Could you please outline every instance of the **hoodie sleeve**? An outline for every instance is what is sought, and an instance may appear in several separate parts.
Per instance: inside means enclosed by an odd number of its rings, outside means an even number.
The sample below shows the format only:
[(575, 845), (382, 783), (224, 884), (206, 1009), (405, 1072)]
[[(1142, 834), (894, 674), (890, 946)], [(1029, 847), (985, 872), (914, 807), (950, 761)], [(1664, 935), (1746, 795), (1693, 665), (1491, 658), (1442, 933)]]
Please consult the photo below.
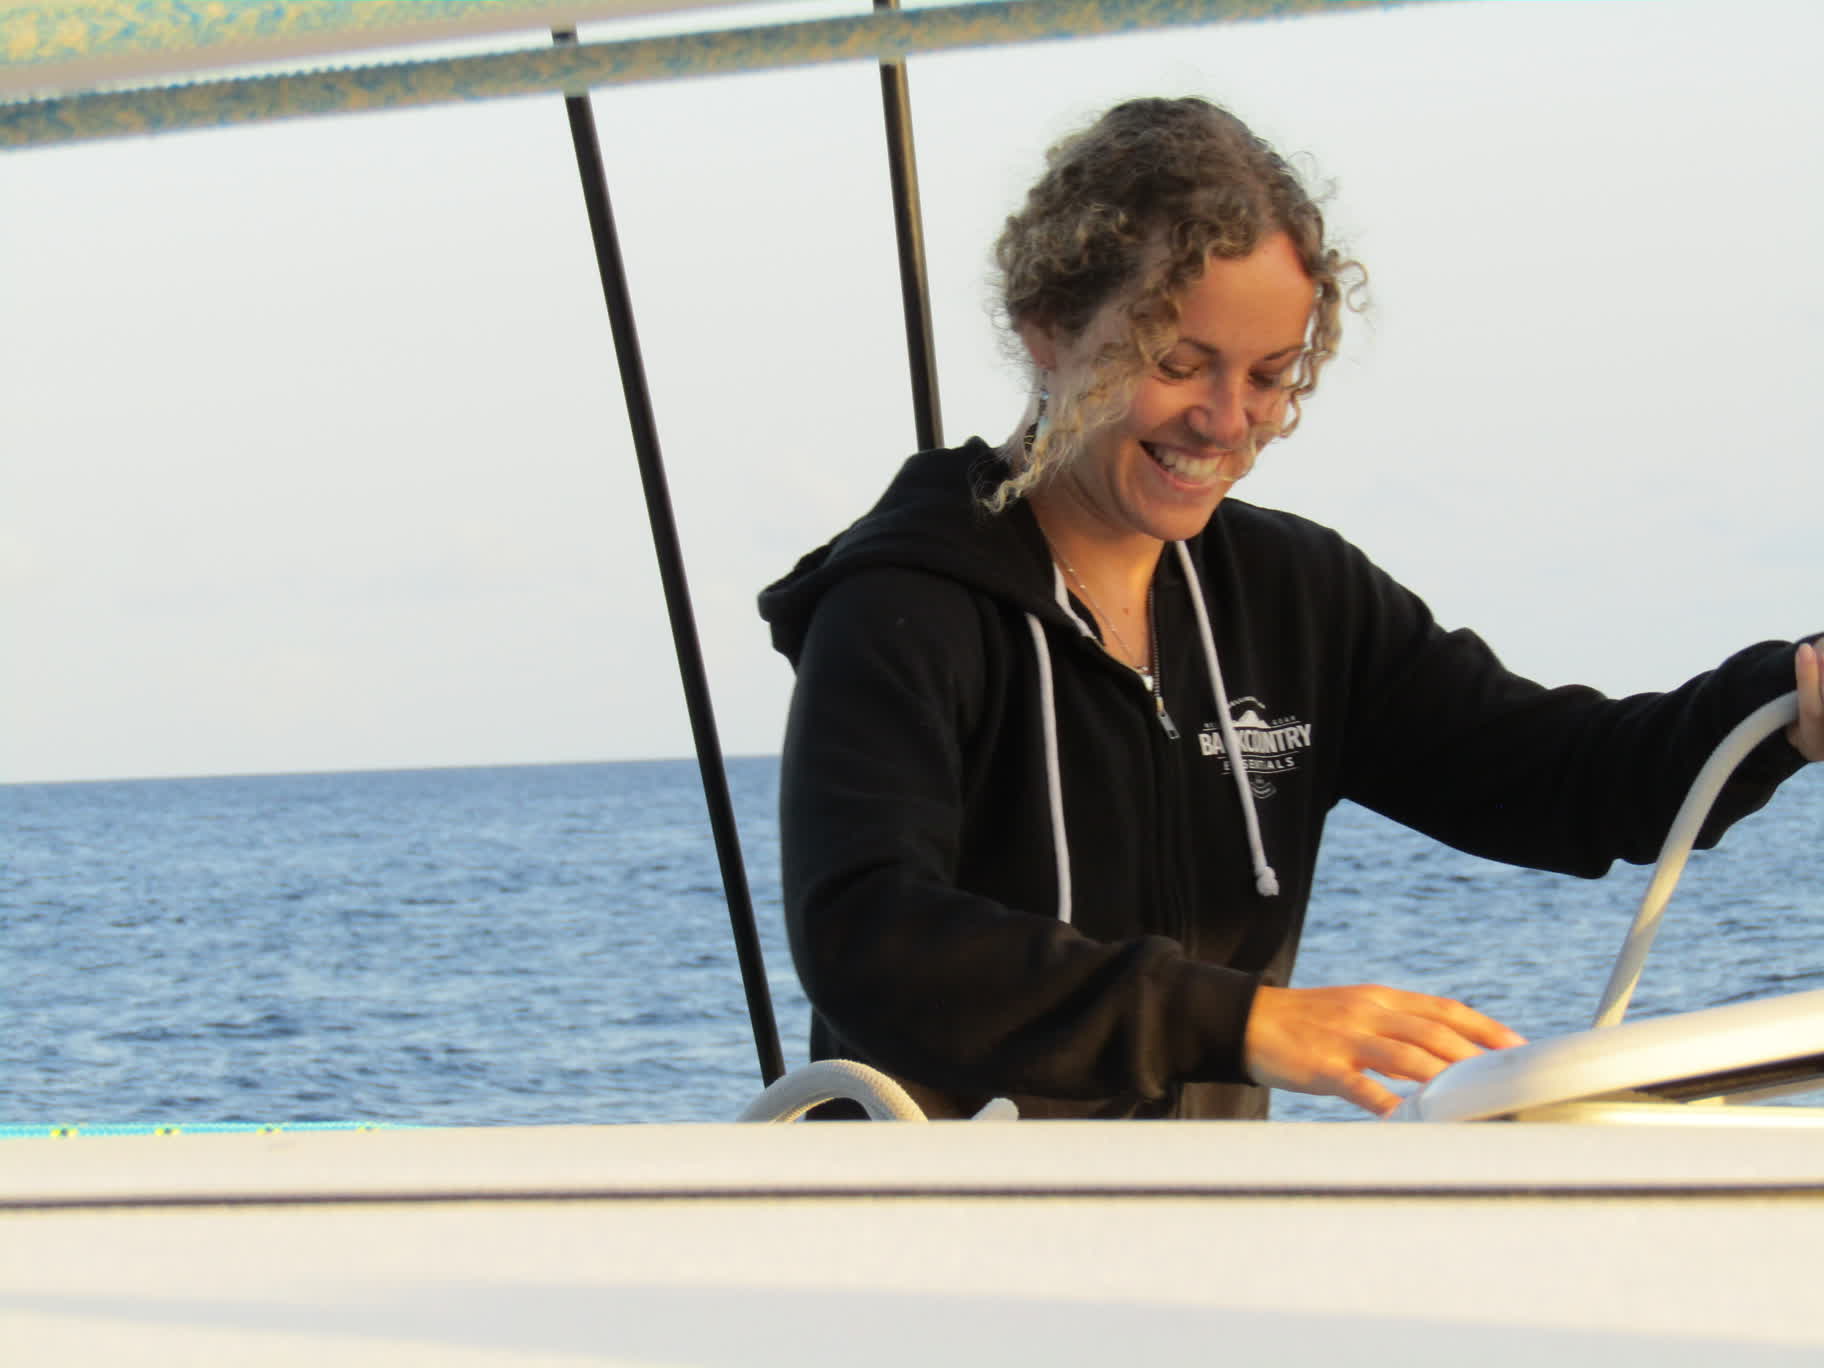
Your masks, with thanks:
[(969, 755), (1006, 639), (992, 606), (953, 581), (916, 570), (859, 571), (831, 588), (818, 603), (800, 657), (782, 762), (781, 825), (786, 913), (794, 961), (813, 1006), (841, 1037), (884, 1068), (926, 1085), (959, 1094), (1019, 1093), (1067, 1098), (1160, 1097), (1176, 1081), (1241, 1081), (1240, 1042), (1256, 984), (1255, 976), (1193, 961), (1172, 941), (1152, 935), (1119, 942), (1095, 941), (1046, 913), (1011, 907), (958, 886), (965, 822), (996, 819), (969, 809)]
[[(1670, 692), (1611, 699), (1581, 685), (1547, 689), (1504, 668), (1491, 649), (1472, 631), (1443, 631), (1422, 602), (1349, 547), (1358, 564), (1352, 572), (1358, 623), (1346, 753), (1347, 796), (1469, 853), (1520, 865), (1596, 878), (1616, 859), (1650, 863), (1699, 769), (1721, 738), (1753, 709), (1792, 688), (1792, 644), (1768, 641), (1748, 648)], [(1763, 806), (1779, 783), (1803, 766), (1799, 754), (1777, 733), (1747, 758), (1724, 789), (1699, 839), (1711, 846), (1733, 822)]]

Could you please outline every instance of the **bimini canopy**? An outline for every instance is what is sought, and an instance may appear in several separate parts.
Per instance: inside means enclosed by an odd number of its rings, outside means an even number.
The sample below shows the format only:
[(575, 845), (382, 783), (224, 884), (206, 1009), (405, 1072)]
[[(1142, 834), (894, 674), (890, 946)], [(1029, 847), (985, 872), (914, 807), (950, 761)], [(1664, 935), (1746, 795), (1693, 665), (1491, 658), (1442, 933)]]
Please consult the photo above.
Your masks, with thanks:
[[(337, 113), (396, 108), (853, 60), (897, 60), (922, 52), (1389, 5), (1403, 0), (1004, 0), (841, 15), (842, 3), (793, 6), (798, 18), (778, 19), (784, 7), (751, 0), (711, 7), (696, 0), (258, 0), (241, 3), (179, 3), (175, 0), (0, 0), (0, 149)], [(585, 24), (644, 17), (672, 31), (553, 46), (549, 34)], [(349, 63), (300, 69), (304, 63)]]

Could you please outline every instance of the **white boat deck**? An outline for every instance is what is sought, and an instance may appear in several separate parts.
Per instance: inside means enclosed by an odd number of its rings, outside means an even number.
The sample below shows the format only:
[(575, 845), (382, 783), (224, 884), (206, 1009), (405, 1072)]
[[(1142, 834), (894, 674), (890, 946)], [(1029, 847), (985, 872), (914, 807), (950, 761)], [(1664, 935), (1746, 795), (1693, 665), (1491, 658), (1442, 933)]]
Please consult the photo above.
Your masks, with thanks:
[(1168, 1352), (1276, 1363), (1820, 1363), (1824, 1355), (1816, 1282), (1824, 1261), (1824, 1144), (1812, 1128), (1689, 1126), (1651, 1129), (1526, 1125), (957, 1123), (932, 1125), (646, 1126), (13, 1140), (0, 1146), (0, 1340), (9, 1362), (260, 1363), (1089, 1363)]

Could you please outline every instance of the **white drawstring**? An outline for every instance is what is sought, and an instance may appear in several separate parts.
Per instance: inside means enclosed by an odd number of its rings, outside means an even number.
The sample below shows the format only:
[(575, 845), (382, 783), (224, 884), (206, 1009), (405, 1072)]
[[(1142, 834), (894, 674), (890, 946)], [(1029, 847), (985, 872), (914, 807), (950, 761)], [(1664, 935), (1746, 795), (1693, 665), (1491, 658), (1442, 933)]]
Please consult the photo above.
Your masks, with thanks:
[(1082, 636), (1099, 641), (1093, 628), (1076, 611), (1071, 601), (1069, 588), (1061, 568), (1054, 559), (1052, 566), (1054, 585), (1054, 599), (1067, 616), (1076, 624)]
[[(1200, 582), (1184, 542), (1174, 543), (1189, 589), (1217, 711), (1218, 724), (1241, 804), (1257, 891), (1266, 898), (1279, 895), (1279, 883), (1264, 851), (1255, 801), (1233, 724)], [(1048, 797), (1058, 889), (1058, 919), (1065, 923), (1071, 922), (1072, 900), (1068, 837), (1065, 825), (1052, 659), (1043, 626), (1034, 614), (1026, 614), (1037, 666)], [(1068, 589), (1060, 569), (1053, 563), (1054, 596), (1083, 635), (1094, 638), (1094, 632), (1070, 607)]]
[(1247, 776), (1245, 758), (1238, 745), (1200, 582), (1186, 544), (1180, 541), (1174, 543), (1188, 586), (1216, 706), (1218, 725), (1240, 799), (1257, 889), (1265, 897), (1277, 896), (1279, 889), (1276, 873), (1266, 859), (1252, 788)]
[(1042, 625), (1032, 613), (1026, 613), (1026, 619), (1033, 639), (1039, 677), (1041, 715), (1046, 767), (1047, 788), (1054, 847), (1058, 893), (1058, 920), (1069, 925), (1072, 918), (1071, 878), (1067, 835), (1064, 818), (1060, 764), (1058, 758), (1057, 727), (1051, 658)]

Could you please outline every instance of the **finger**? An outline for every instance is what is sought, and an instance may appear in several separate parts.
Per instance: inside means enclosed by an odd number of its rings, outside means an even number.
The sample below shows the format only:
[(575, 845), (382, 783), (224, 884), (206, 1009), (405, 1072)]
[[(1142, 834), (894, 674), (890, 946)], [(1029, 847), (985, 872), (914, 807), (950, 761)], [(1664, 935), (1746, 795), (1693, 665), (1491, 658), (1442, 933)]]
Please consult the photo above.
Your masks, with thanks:
[(1360, 1071), (1351, 1071), (1339, 1075), (1331, 1081), (1333, 1085), (1325, 1090), (1377, 1116), (1386, 1116), (1398, 1107), (1401, 1101), (1398, 1095)]
[(1379, 1034), (1418, 1047), (1448, 1063), (1482, 1053), (1485, 1047), (1456, 1029), (1429, 1018), (1408, 1014), (1398, 1014), (1388, 1018)]
[[(1385, 1077), (1410, 1080), (1421, 1084), (1429, 1082), (1456, 1061), (1452, 1058), (1441, 1056), (1427, 1049), (1393, 1039), (1379, 1039), (1365, 1042), (1357, 1053), (1359, 1064)], [(1480, 1050), (1471, 1047), (1470, 1054), (1481, 1054)]]
[(1387, 1004), (1412, 1017), (1437, 1023), (1478, 1046), (1494, 1049), (1526, 1044), (1526, 1038), (1505, 1025), (1453, 999), (1413, 993), (1398, 992), (1393, 995), (1397, 1000)]

